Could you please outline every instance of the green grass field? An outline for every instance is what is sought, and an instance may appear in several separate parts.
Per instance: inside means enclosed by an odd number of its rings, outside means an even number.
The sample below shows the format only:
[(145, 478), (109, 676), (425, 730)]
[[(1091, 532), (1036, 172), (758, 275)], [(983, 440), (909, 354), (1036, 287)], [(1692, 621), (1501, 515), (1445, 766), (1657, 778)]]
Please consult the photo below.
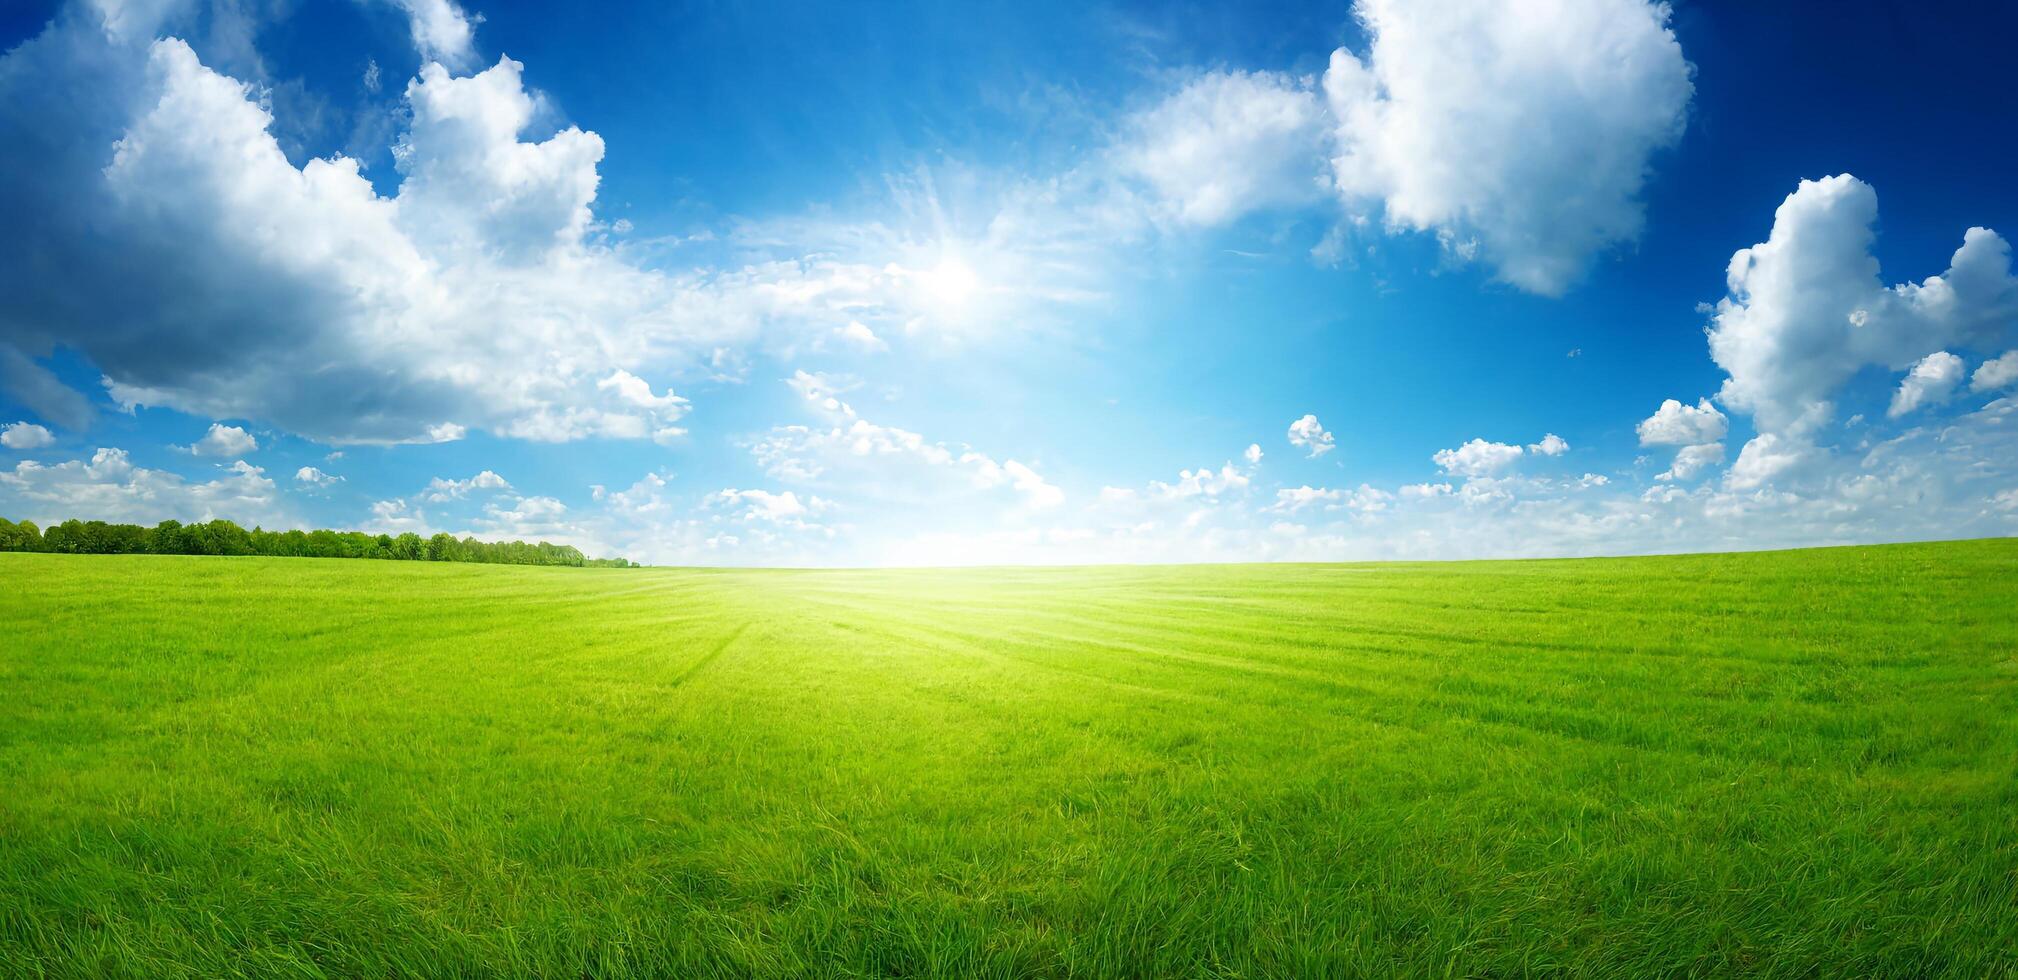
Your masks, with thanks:
[(1720, 556), (1497, 563), (866, 572), (547, 569), (354, 561), (0, 555), (0, 973), (31, 976), (746, 975), (1072, 976), (1683, 975), (1981, 977), (2018, 975), (2018, 540)]

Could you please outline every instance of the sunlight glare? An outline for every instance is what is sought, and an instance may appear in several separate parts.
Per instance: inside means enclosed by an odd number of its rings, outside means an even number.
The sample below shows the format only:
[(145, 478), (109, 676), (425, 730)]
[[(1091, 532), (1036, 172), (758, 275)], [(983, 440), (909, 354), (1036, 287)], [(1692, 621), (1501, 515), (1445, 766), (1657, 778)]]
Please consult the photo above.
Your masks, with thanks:
[(981, 284), (978, 276), (969, 265), (957, 256), (947, 255), (935, 266), (918, 274), (919, 283), (926, 293), (937, 303), (951, 307), (964, 306), (978, 290)]

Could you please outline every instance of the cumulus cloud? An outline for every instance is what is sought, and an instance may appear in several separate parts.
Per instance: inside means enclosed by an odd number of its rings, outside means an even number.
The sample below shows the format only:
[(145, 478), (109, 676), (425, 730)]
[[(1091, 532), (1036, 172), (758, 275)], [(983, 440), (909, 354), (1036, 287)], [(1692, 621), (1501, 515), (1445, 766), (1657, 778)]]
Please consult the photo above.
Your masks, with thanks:
[(391, 0), (408, 14), (413, 43), (424, 59), (442, 62), (452, 68), (466, 67), (474, 61), (473, 31), (467, 18), (452, 0)]
[[(254, 88), (205, 64), (175, 32), (202, 26), (198, 4), (172, 4), (147, 14), (126, 7), (74, 10), (0, 59), (0, 210), (39, 234), (0, 238), (0, 383), (45, 419), (76, 428), (90, 422), (89, 402), (57, 381), (41, 361), (64, 345), (98, 368), (115, 403), (258, 421), (323, 442), (441, 442), (478, 430), (531, 440), (676, 437), (684, 400), (621, 380), (672, 374), (744, 345), (783, 350), (837, 330), (865, 344), (846, 324), (916, 326), (946, 309), (942, 290), (927, 289), (946, 256), (893, 230), (759, 228), (731, 267), (658, 268), (642, 251), (607, 242), (593, 216), (604, 142), (593, 132), (568, 125), (541, 137), (545, 116), (518, 63), (504, 57), (473, 75), (466, 18), (447, 0), (402, 0), (426, 65), (403, 89), (403, 129), (393, 146), (398, 188), (382, 196), (352, 158), (338, 155), (293, 165), (275, 137), (275, 116)], [(990, 276), (1032, 275), (1029, 251), (983, 240)]]
[(1721, 441), (1728, 431), (1728, 418), (1704, 398), (1692, 407), (1674, 399), (1663, 400), (1654, 414), (1636, 425), (1636, 431), (1641, 446), (1679, 446), (1670, 468), (1655, 477), (1660, 481), (1684, 481), (1723, 461), (1725, 452)]
[(2018, 350), (2012, 350), (1981, 364), (1972, 375), (1970, 385), (1972, 391), (1989, 392), (2008, 388), (2018, 383)]
[(243, 428), (213, 423), (204, 436), (190, 447), (191, 453), (201, 456), (226, 457), (242, 456), (258, 449), (257, 439)]
[(1920, 360), (1909, 371), (1894, 394), (1887, 413), (1888, 417), (1897, 418), (1924, 406), (1944, 403), (1951, 399), (1967, 373), (1965, 365), (1961, 358), (1944, 351), (1937, 351)]
[(1306, 450), (1309, 458), (1316, 458), (1335, 449), (1334, 436), (1324, 428), (1314, 414), (1307, 414), (1290, 424), (1287, 433), (1288, 440), (1291, 445)]
[(815, 495), (801, 499), (796, 492), (789, 490), (777, 492), (760, 489), (729, 489), (717, 491), (708, 498), (707, 505), (727, 509), (741, 522), (758, 522), (800, 530), (827, 530), (812, 519), (832, 509), (831, 503)]
[(42, 426), (24, 421), (12, 423), (0, 428), (0, 446), (15, 450), (24, 451), (44, 448), (54, 443), (54, 436), (49, 430)]
[(1728, 431), (1728, 419), (1706, 399), (1701, 399), (1694, 408), (1674, 399), (1663, 400), (1655, 414), (1637, 424), (1636, 431), (1641, 446), (1685, 446), (1719, 442)]
[(688, 411), (688, 401), (668, 389), (664, 395), (654, 394), (648, 382), (619, 368), (597, 383), (597, 389), (615, 393), (622, 402), (641, 411), (630, 413), (605, 413), (598, 424), (601, 434), (617, 438), (634, 438), (647, 432), (655, 442), (666, 444), (686, 434), (686, 429), (673, 425)]
[(1177, 483), (1152, 481), (1149, 486), (1150, 495), (1159, 499), (1174, 500), (1199, 497), (1215, 498), (1228, 493), (1247, 490), (1251, 479), (1229, 462), (1216, 471), (1208, 467), (1180, 470)]
[(1191, 225), (1218, 225), (1264, 208), (1305, 204), (1320, 198), (1324, 112), (1311, 80), (1272, 72), (1213, 72), (1193, 78), (1167, 99), (1131, 117), (1124, 126), (1127, 135), (1116, 154), (1120, 170), (1148, 184), (1166, 217)]
[(221, 477), (196, 483), (171, 472), (137, 466), (122, 448), (98, 448), (88, 460), (77, 459), (49, 465), (31, 461), (19, 462), (12, 471), (0, 470), (0, 508), (13, 517), (49, 522), (72, 518), (150, 524), (169, 519), (190, 521), (226, 518), (246, 525), (289, 526), (295, 522), (281, 505), (275, 485), (260, 468), (238, 460)]
[(1244, 451), (1243, 456), (1250, 466), (1257, 465), (1263, 458), (1263, 452), (1261, 448), (1258, 444), (1252, 444)]
[(1434, 232), (1456, 256), (1477, 256), (1500, 279), (1533, 293), (1560, 294), (1579, 277), (1594, 252), (1638, 237), (1644, 219), (1639, 197), (1654, 153), (1679, 139), (1693, 90), (1692, 71), (1668, 25), (1669, 5), (1638, 0), (1561, 0), (1544, 4), (1482, 0), (1425, 4), (1394, 0), (1360, 0), (1353, 8), (1370, 41), (1365, 53), (1334, 52), (1322, 83), (1336, 130), (1335, 182), (1348, 207), (1378, 215), (1390, 228)]
[(305, 466), (298, 469), (294, 476), (294, 480), (298, 483), (306, 486), (325, 489), (338, 483), (345, 482), (343, 477), (329, 474), (314, 466)]
[(1487, 441), (1475, 438), (1454, 449), (1439, 450), (1431, 457), (1436, 465), (1451, 475), (1477, 478), (1491, 476), (1509, 466), (1523, 455), (1522, 446)]
[(1725, 487), (1734, 490), (1748, 490), (1767, 485), (1798, 467), (1821, 457), (1820, 451), (1797, 436), (1789, 436), (1768, 432), (1756, 436), (1742, 447), (1738, 457), (1725, 475)]
[(1871, 187), (1847, 174), (1801, 183), (1778, 208), (1768, 241), (1737, 251), (1728, 268), (1729, 295), (1715, 305), (1709, 332), (1711, 356), (1728, 376), (1718, 397), (1727, 406), (1751, 413), (1760, 432), (1797, 436), (1811, 433), (1832, 415), (1836, 391), (1867, 365), (1902, 371), (1933, 353), (1957, 345), (1980, 347), (2001, 339), (2018, 315), (2018, 279), (2011, 276), (2009, 244), (1988, 228), (1969, 228), (1944, 275), (1886, 287), (1872, 252), (1878, 198)]
[[(564, 265), (597, 266), (595, 256), (555, 246), (583, 222), (601, 144), (573, 129), (532, 145), (499, 134), (526, 124), (532, 111), (511, 61), (461, 80), (432, 64), (407, 91), (413, 121), (398, 154), (408, 177), (396, 199), (380, 198), (347, 157), (290, 164), (270, 132), (272, 118), (242, 83), (207, 68), (181, 39), (169, 38), (131, 47), (60, 26), (7, 57), (7, 75), (40, 73), (108, 103), (98, 119), (27, 110), (0, 121), (8, 129), (42, 127), (14, 157), (26, 166), (55, 166), (17, 191), (42, 198), (60, 176), (67, 201), (26, 203), (58, 233), (51, 247), (76, 259), (57, 275), (22, 276), (18, 305), (52, 315), (6, 327), (16, 345), (32, 349), (57, 339), (81, 348), (107, 375), (110, 394), (124, 405), (158, 405), (198, 414), (263, 418), (315, 438), (414, 441), (445, 422), (555, 432), (551, 406), (584, 366), (551, 352), (583, 341), (581, 299), (567, 300), (561, 290), (591, 292)], [(147, 270), (117, 290), (104, 284), (128, 269)], [(98, 62), (112, 71), (107, 79), (77, 77)], [(496, 268), (509, 261), (529, 265), (518, 278)], [(103, 245), (83, 238), (94, 224), (103, 228)], [(474, 244), (478, 230), (495, 240)]]
[(511, 484), (493, 471), (487, 469), (466, 480), (454, 480), (436, 477), (431, 480), (423, 495), (424, 499), (431, 502), (441, 502), (465, 498), (476, 490), (499, 491), (512, 489)]
[(487, 503), (484, 509), (484, 522), (499, 532), (501, 536), (535, 539), (545, 538), (566, 529), (564, 518), (569, 508), (556, 498), (540, 496), (518, 498), (508, 507), (498, 502)]
[(1553, 433), (1548, 433), (1538, 443), (1530, 444), (1525, 448), (1531, 453), (1547, 456), (1559, 456), (1569, 451), (1570, 447), (1566, 440)]
[(1721, 441), (1702, 444), (1682, 446), (1678, 451), (1669, 469), (1657, 475), (1656, 479), (1660, 481), (1685, 481), (1691, 479), (1708, 468), (1722, 462), (1725, 455), (1725, 449)]

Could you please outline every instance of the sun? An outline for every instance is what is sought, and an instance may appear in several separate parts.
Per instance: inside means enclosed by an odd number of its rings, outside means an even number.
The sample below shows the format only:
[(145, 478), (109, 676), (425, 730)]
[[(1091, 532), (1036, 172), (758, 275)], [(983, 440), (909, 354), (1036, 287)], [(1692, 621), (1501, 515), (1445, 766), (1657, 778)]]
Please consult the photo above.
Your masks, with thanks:
[(963, 306), (979, 291), (981, 281), (971, 266), (956, 255), (946, 255), (936, 265), (917, 274), (918, 283), (927, 296), (940, 305), (955, 308)]

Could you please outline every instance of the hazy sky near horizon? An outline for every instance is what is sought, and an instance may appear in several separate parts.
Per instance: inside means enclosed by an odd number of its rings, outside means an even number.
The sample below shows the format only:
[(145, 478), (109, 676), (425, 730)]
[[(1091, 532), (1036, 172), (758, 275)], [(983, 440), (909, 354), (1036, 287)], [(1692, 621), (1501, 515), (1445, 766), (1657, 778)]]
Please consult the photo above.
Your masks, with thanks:
[(510, 4), (440, 0), (84, 0), (8, 5), (0, 22), (0, 515), (20, 519), (195, 520), (552, 540), (654, 563), (871, 564), (1498, 557), (1724, 549), (2018, 534), (2018, 289), (2006, 236), (2018, 228), (2018, 105), (2002, 69), (2018, 15), (2011, 5), (1647, 3), (1642, 0), (1363, 0), (1350, 4)]

